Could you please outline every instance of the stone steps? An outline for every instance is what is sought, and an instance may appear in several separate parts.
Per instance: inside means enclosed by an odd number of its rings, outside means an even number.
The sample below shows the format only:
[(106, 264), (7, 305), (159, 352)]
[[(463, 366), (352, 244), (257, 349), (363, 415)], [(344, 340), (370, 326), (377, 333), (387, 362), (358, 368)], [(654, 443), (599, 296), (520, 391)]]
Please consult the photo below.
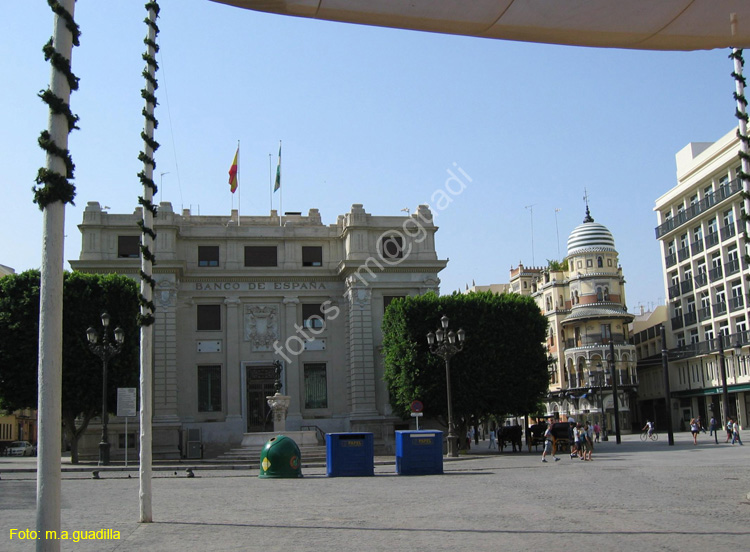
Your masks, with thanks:
[[(257, 466), (260, 462), (260, 457), (263, 447), (258, 445), (233, 449), (211, 460), (212, 463), (225, 463), (229, 464), (246, 463)], [(302, 465), (317, 464), (321, 464), (325, 465), (327, 458), (326, 446), (319, 445), (317, 446), (304, 446), (300, 447), (300, 453)]]

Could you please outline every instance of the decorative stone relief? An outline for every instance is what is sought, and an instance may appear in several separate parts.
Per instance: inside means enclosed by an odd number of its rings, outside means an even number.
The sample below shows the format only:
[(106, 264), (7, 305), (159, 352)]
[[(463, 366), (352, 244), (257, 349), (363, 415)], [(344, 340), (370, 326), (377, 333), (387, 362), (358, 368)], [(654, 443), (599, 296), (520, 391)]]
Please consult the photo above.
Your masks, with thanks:
[(159, 303), (161, 307), (173, 306), (173, 301), (176, 295), (176, 291), (174, 283), (168, 280), (162, 279), (157, 284), (157, 289), (155, 290), (154, 297)]
[(349, 289), (349, 292), (352, 304), (362, 309), (370, 305), (371, 297), (371, 293), (370, 289), (360, 288)]
[(276, 305), (268, 305), (253, 304), (245, 306), (244, 321), (244, 340), (250, 341), (251, 351), (268, 351), (272, 350), (272, 345), (278, 338), (278, 309)]

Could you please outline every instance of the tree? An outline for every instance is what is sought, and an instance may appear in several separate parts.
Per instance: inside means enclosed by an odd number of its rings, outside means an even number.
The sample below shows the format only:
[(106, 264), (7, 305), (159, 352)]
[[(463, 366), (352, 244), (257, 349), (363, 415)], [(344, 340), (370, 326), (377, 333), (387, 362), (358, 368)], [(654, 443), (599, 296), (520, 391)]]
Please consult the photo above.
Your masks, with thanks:
[(410, 402), (417, 399), (424, 402), (427, 415), (444, 416), (447, 412), (445, 361), (429, 352), (425, 335), (439, 327), (441, 315), (448, 315), (453, 331), (463, 328), (467, 335), (464, 350), (451, 359), (451, 387), (454, 417), (468, 422), (471, 418), (480, 419), (492, 414), (523, 414), (536, 411), (548, 385), (547, 359), (543, 344), (546, 336), (547, 321), (531, 297), (516, 294), (482, 292), (438, 297), (433, 293), (392, 302), (386, 311), (383, 322), (383, 348), (385, 359), (385, 377), (391, 396), (391, 402), (394, 412), (404, 417), (408, 416)]
[[(102, 361), (87, 348), (86, 329), (92, 325), (100, 335), (102, 331), (100, 320), (102, 312), (108, 312), (112, 318), (110, 332), (117, 326), (123, 327), (126, 341), (121, 352), (108, 363), (108, 405), (115, 406), (117, 387), (133, 387), (137, 385), (139, 369), (139, 330), (137, 325), (138, 293), (136, 281), (121, 275), (93, 275), (74, 272), (64, 274), (63, 304), (62, 421), (65, 434), (71, 445), (71, 462), (78, 463), (78, 440), (94, 416), (102, 414)], [(0, 406), (10, 410), (37, 406), (40, 273), (36, 269), (0, 278)]]

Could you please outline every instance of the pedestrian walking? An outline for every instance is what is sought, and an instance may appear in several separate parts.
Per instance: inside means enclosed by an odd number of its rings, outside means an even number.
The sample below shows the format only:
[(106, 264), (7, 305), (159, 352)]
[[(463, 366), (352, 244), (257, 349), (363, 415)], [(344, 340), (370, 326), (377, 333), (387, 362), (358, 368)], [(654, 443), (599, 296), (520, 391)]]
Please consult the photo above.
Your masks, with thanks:
[(544, 448), (542, 456), (542, 462), (545, 463), (547, 462), (546, 458), (547, 454), (550, 454), (554, 460), (556, 462), (560, 460), (559, 458), (555, 456), (555, 439), (552, 430), (553, 422), (549, 421), (546, 430), (545, 428), (544, 439), (545, 439)]
[(495, 434), (495, 430), (494, 428), (490, 430), (489, 435), (489, 447), (487, 448), (491, 449), (493, 448), (497, 449), (496, 439)]
[(706, 434), (706, 430), (702, 423), (702, 420), (700, 416), (699, 415), (696, 419), (696, 421), (700, 431), (701, 431)]
[(595, 442), (598, 443), (600, 438), (600, 429), (601, 429), (597, 422), (595, 423), (593, 427), (593, 429), (595, 437)]
[(727, 435), (725, 442), (729, 442), (733, 435), (733, 422), (731, 418), (727, 418), (727, 420), (725, 428)]
[(743, 444), (740, 437), (739, 429), (739, 425), (737, 422), (733, 422), (733, 432), (732, 445), (734, 445), (736, 441), (739, 445), (743, 445)]
[(692, 434), (694, 445), (697, 445), (697, 437), (700, 430), (699, 424), (697, 420), (694, 418), (690, 420), (690, 429)]

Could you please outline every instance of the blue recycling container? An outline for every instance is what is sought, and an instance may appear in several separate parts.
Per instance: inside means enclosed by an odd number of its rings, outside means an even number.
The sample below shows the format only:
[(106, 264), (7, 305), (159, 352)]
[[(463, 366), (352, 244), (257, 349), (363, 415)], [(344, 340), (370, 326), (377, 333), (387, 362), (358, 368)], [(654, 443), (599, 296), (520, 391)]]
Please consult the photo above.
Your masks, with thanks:
[(443, 431), (419, 430), (417, 431), (396, 431), (396, 473), (400, 475), (422, 475), (443, 474)]
[(373, 433), (326, 433), (327, 476), (331, 477), (350, 476), (374, 476), (374, 440)]

